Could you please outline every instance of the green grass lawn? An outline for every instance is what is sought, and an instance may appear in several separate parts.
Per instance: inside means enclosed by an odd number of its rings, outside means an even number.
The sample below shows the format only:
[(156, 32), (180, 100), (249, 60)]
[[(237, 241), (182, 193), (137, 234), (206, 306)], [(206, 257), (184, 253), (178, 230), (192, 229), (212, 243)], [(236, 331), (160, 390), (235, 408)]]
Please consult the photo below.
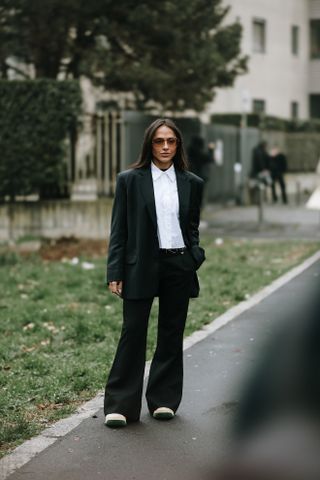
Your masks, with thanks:
[[(80, 403), (93, 397), (96, 392), (104, 387), (108, 372), (113, 358), (121, 327), (121, 300), (107, 292), (104, 283), (105, 258), (80, 258), (80, 262), (76, 265), (60, 261), (44, 261), (37, 255), (25, 258), (3, 251), (0, 255), (0, 390), (0, 456), (24, 440), (38, 433), (47, 425), (73, 412)], [(297, 242), (272, 242), (229, 240), (218, 247), (211, 238), (204, 238), (207, 255), (207, 259), (200, 271), (201, 297), (191, 301), (186, 331), (186, 336), (200, 328), (236, 303), (240, 302), (319, 249), (320, 244)], [(149, 331), (148, 352), (149, 359), (154, 348), (156, 327), (156, 303), (152, 312)], [(94, 269), (85, 270), (82, 265), (83, 260), (94, 263)]]

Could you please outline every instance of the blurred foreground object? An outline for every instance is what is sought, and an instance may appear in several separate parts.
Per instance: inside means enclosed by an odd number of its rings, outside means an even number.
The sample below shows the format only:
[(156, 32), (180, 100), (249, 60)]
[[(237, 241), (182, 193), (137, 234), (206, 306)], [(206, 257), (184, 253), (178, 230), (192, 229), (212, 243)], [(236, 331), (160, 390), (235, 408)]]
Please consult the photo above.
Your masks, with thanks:
[(217, 480), (320, 480), (320, 305), (319, 288), (306, 296), (304, 304), (294, 310), (271, 341), (269, 347), (263, 354), (244, 394), (234, 423), (235, 429), (233, 450), (224, 466), (212, 477)]
[(319, 161), (316, 170), (317, 181), (318, 185), (310, 197), (307, 203), (306, 202), (306, 206), (308, 209), (319, 210), (320, 212), (320, 159)]
[(319, 210), (320, 212), (320, 186), (318, 186), (314, 192), (313, 192), (308, 201), (306, 205), (307, 208), (310, 209), (315, 210)]
[(217, 476), (213, 476), (213, 480), (319, 480), (320, 476), (320, 422), (316, 422), (304, 415), (281, 416), (265, 424), (264, 428), (259, 429), (244, 441), (225, 466)]

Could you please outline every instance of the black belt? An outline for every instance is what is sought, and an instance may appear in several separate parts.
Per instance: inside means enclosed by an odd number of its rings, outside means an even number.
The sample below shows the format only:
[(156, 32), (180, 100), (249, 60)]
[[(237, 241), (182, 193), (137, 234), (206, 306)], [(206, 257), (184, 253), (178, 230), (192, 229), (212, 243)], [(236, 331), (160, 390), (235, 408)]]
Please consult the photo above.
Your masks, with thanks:
[(186, 247), (184, 247), (182, 248), (164, 249), (159, 249), (159, 251), (161, 254), (172, 255), (182, 254), (187, 250)]

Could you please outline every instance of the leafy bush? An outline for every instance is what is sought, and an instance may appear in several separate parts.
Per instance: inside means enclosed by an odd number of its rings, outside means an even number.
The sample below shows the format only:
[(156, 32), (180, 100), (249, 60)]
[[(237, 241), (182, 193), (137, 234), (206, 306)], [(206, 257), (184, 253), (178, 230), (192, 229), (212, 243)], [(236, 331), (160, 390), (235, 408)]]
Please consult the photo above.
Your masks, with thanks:
[(14, 265), (18, 263), (20, 259), (20, 258), (17, 253), (8, 251), (1, 252), (0, 250), (0, 267), (3, 266)]
[(65, 193), (67, 185), (67, 175), (65, 159), (65, 140), (68, 134), (76, 125), (81, 106), (81, 94), (78, 82), (72, 81), (60, 81), (44, 79), (42, 80), (14, 81), (0, 80), (0, 197), (9, 196), (12, 201), (18, 195), (26, 195), (32, 193), (38, 193), (41, 198), (55, 198), (61, 196)]

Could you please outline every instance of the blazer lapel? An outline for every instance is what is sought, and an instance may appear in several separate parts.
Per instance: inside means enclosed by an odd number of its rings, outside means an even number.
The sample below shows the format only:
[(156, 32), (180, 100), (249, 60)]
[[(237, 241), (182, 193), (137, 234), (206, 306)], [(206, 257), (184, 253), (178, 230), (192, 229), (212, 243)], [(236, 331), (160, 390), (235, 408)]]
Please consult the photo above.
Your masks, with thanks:
[(182, 228), (187, 226), (188, 212), (189, 208), (190, 196), (190, 183), (187, 175), (183, 172), (176, 169), (176, 175), (178, 192), (179, 200), (179, 210), (180, 224)]
[(155, 228), (157, 231), (157, 224), (156, 211), (154, 193), (152, 177), (150, 168), (144, 168), (138, 171), (141, 177), (141, 192), (144, 199), (149, 213)]

